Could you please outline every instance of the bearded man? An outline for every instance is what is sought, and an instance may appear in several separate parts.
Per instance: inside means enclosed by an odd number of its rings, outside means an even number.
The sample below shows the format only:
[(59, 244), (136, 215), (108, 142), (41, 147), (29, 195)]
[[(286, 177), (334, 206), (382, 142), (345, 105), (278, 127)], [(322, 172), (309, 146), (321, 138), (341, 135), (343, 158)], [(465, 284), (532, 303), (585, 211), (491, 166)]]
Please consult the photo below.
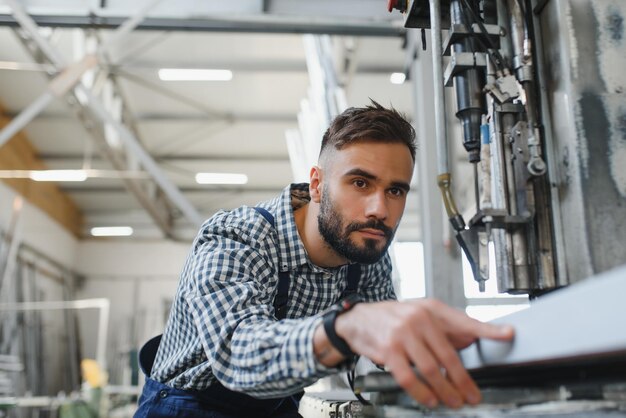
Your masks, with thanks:
[(297, 407), (303, 389), (320, 378), (352, 368), (356, 354), (364, 356), (389, 370), (402, 388), (419, 402), (431, 408), (441, 403), (453, 408), (480, 402), (480, 391), (459, 360), (457, 351), (479, 338), (512, 339), (513, 329), (478, 322), (436, 300), (396, 301), (391, 278), (391, 263), (387, 251), (404, 211), (415, 162), (415, 131), (402, 115), (375, 102), (363, 108), (350, 108), (334, 119), (323, 137), (318, 165), (310, 170), (310, 184), (290, 184), (277, 198), (254, 206), (219, 212), (203, 224), (183, 269), (173, 306), (163, 336), (151, 342), (155, 355), (142, 362), (147, 378), (135, 417), (299, 417)]

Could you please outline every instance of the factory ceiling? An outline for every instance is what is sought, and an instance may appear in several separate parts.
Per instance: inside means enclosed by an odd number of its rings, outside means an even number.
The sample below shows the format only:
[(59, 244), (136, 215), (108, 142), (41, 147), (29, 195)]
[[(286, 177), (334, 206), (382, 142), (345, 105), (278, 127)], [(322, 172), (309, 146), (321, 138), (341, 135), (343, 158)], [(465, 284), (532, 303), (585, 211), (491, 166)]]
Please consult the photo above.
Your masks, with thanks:
[[(0, 94), (5, 128), (0, 133), (0, 170), (89, 169), (90, 176), (83, 182), (57, 182), (61, 192), (77, 206), (75, 234), (90, 240), (90, 228), (104, 226), (131, 226), (135, 233), (128, 239), (192, 239), (200, 222), (219, 210), (269, 199), (295, 178), (286, 139), (289, 132), (307, 129), (305, 110), (316, 92), (309, 67), (313, 46), (325, 46), (326, 73), (345, 94), (345, 106), (363, 106), (371, 99), (413, 115), (411, 83), (391, 84), (390, 74), (406, 72), (405, 32), (401, 14), (389, 14), (381, 0), (311, 1), (300, 0), (216, 2), (178, 1), (30, 1), (6, 0), (0, 4)], [(229, 69), (230, 81), (167, 81), (159, 69)], [(205, 185), (196, 183), (197, 172), (245, 173), (249, 181), (242, 185)], [(419, 240), (417, 193), (412, 194), (398, 237), (403, 240)], [(29, 142), (32, 156), (18, 162), (5, 159), (17, 142)], [(7, 138), (7, 123), (23, 129)], [(74, 74), (81, 76), (79, 84), (62, 85)], [(4, 178), (8, 182), (34, 182)]]

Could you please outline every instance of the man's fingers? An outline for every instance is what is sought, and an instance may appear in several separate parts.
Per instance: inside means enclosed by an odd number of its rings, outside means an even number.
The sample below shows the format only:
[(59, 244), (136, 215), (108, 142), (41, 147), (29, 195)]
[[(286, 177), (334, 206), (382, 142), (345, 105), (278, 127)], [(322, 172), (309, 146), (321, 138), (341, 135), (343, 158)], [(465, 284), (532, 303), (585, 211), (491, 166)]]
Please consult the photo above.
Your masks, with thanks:
[(409, 363), (402, 355), (396, 355), (391, 361), (387, 362), (386, 367), (389, 369), (397, 383), (413, 398), (420, 403), (434, 409), (438, 404), (438, 400), (434, 393), (419, 379)]
[[(420, 341), (415, 344), (408, 344), (407, 349), (410, 359), (417, 368), (421, 377), (430, 387), (434, 391), (438, 398), (451, 408), (460, 408), (464, 402), (462, 395), (455, 388), (446, 378), (442, 372), (442, 363), (432, 355), (432, 351)], [(431, 329), (435, 333), (445, 340), (441, 333)]]
[(445, 368), (447, 377), (463, 399), (462, 401), (466, 401), (471, 404), (475, 404), (479, 403), (481, 398), (480, 391), (477, 386), (464, 367), (457, 353), (453, 348), (449, 341), (441, 333), (431, 331), (427, 342), (431, 350), (435, 355), (439, 363)]
[(514, 336), (514, 328), (509, 325), (500, 325), (478, 322), (478, 333), (477, 337), (482, 338), (486, 338), (505, 341), (511, 340)]
[(514, 327), (507, 325), (499, 325), (482, 322), (469, 317), (463, 312), (457, 309), (452, 308), (436, 300), (430, 300), (432, 314), (459, 332), (463, 330), (470, 330), (474, 334), (474, 338), (486, 338), (500, 340), (511, 340), (514, 335)]
[(446, 336), (453, 344), (456, 349), (460, 349), (466, 347), (480, 338), (484, 338), (502, 341), (509, 341), (513, 339), (514, 335), (514, 328), (509, 325), (505, 325), (485, 323), (471, 318), (459, 311), (453, 312), (447, 312), (444, 316), (436, 315), (444, 328)]

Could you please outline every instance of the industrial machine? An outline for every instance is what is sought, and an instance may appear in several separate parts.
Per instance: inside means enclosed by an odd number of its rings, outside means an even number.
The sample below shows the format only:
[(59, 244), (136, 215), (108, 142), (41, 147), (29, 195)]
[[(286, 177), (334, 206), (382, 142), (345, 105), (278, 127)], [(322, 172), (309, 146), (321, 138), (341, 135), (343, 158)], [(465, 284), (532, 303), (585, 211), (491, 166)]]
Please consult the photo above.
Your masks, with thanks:
[[(485, 393), (485, 405), (462, 411), (426, 410), (403, 395), (389, 374), (379, 371), (356, 379), (357, 391), (373, 393), (374, 404), (368, 416), (400, 417), (409, 416), (533, 417), (554, 416), (626, 416), (626, 328), (622, 323), (626, 313), (617, 295), (625, 295), (626, 267), (626, 226), (626, 78), (623, 69), (626, 62), (625, 1), (616, 0), (389, 0), (387, 8), (405, 13), (405, 27), (430, 30), (435, 90), (435, 111), (439, 190), (456, 240), (467, 257), (481, 291), (490, 275), (489, 266), (495, 264), (498, 289), (501, 293), (526, 294), (535, 301), (529, 310), (505, 319), (517, 327), (516, 341), (511, 344), (477, 344), (461, 353), (464, 362)], [(473, 216), (466, 220), (457, 208), (448, 156), (451, 141), (461, 141), (474, 176)], [(455, 115), (463, 129), (459, 139), (446, 134), (446, 122)], [(454, 89), (454, 103), (445, 103), (445, 87)]]
[[(431, 28), (434, 69), (438, 64), (442, 70), (435, 77), (437, 86), (454, 88), (456, 103), (445, 105), (441, 90), (435, 97), (437, 117), (442, 122), (454, 112), (463, 127), (463, 138), (447, 138), (444, 130), (437, 130), (437, 141), (441, 143), (438, 181), (449, 218), (459, 243), (471, 263), (475, 279), (482, 288), (489, 275), (487, 245), (493, 244), (499, 292), (526, 293), (533, 297), (613, 268), (626, 261), (626, 210), (626, 178), (624, 174), (624, 110), (626, 78), (619, 69), (626, 60), (626, 45), (623, 40), (626, 5), (620, 0), (599, 2), (576, 0), (535, 1), (515, 0), (465, 0), (421, 1), (389, 0), (389, 8), (404, 11), (406, 27)], [(466, 221), (456, 208), (447, 158), (448, 141), (462, 141), (475, 174), (475, 215)]]

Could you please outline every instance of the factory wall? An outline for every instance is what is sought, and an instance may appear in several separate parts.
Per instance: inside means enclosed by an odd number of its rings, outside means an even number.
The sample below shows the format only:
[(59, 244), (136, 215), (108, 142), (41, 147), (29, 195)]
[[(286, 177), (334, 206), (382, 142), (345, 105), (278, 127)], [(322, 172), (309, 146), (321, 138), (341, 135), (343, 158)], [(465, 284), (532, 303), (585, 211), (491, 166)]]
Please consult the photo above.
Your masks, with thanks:
[[(0, 182), (0, 231), (6, 235), (12, 228), (18, 251), (16, 261), (6, 265), (8, 246), (4, 241), (0, 244), (1, 250), (0, 267), (8, 269), (7, 273), (2, 277), (0, 291), (0, 303), (44, 301), (57, 301), (72, 298), (72, 279), (68, 273), (75, 261), (78, 240), (43, 211), (23, 200), (21, 210), (13, 210), (17, 194), (9, 187)], [(33, 395), (54, 394), (72, 389), (78, 381), (79, 377), (74, 327), (67, 326), (76, 322), (70, 312), (57, 310), (32, 310), (21, 313), (13, 309), (3, 314), (1, 340), (3, 353), (14, 355), (23, 363), (24, 371), (11, 376), (15, 383), (14, 388), (18, 393), (27, 387)], [(52, 345), (45, 341), (57, 341)]]
[[(19, 216), (20, 240), (24, 243), (45, 254), (52, 259), (61, 264), (68, 267), (74, 264), (78, 240), (64, 228), (39, 209), (24, 200), (23, 209)], [(14, 199), (17, 195), (11, 188), (0, 182), (0, 227), (4, 231), (6, 231), (11, 220)]]
[[(132, 375), (132, 365), (136, 349), (149, 338), (162, 332), (163, 328), (178, 281), (178, 277), (191, 243), (178, 243), (167, 241), (152, 241), (128, 243), (118, 239), (83, 241), (78, 248), (76, 268), (85, 278), (77, 290), (77, 298), (108, 298), (111, 304), (107, 348), (107, 359), (110, 381), (115, 384), (130, 384), (137, 380)], [(94, 358), (97, 341), (97, 311), (85, 313), (81, 321), (81, 335), (83, 339), (84, 356)]]
[[(149, 241), (129, 243), (119, 239), (79, 240), (41, 210), (24, 201), (19, 216), (16, 229), (19, 242), (27, 247), (20, 250), (19, 259), (29, 265), (14, 269), (12, 279), (3, 284), (0, 293), (0, 303), (15, 301), (18, 287), (24, 301), (56, 301), (74, 299), (106, 298), (110, 300), (110, 307), (107, 340), (107, 365), (112, 383), (123, 384), (131, 383), (130, 365), (134, 351), (142, 342), (162, 331), (176, 287), (179, 275), (191, 243), (176, 243), (169, 241)], [(25, 314), (27, 339), (16, 343), (14, 350), (17, 356), (27, 355), (26, 362), (41, 356), (41, 360), (31, 362), (30, 367), (36, 367), (36, 362), (45, 364), (46, 373), (31, 373), (37, 382), (27, 381), (30, 370), (17, 377), (18, 386), (39, 388), (36, 394), (54, 394), (71, 389), (79, 377), (68, 378), (68, 365), (72, 358), (95, 358), (97, 339), (99, 309), (84, 309), (76, 311), (40, 311)], [(14, 218), (13, 205), (17, 193), (0, 182), (0, 230), (6, 234)], [(13, 326), (21, 327), (17, 314), (13, 313)], [(78, 373), (77, 362), (73, 361), (73, 376)], [(78, 278), (70, 278), (69, 271), (76, 273)], [(57, 264), (66, 268), (67, 272), (59, 271)], [(45, 341), (58, 341), (58, 344), (45, 344)], [(76, 341), (76, 347), (70, 348), (71, 341)], [(1, 339), (9, 338), (8, 334), (0, 335)]]

